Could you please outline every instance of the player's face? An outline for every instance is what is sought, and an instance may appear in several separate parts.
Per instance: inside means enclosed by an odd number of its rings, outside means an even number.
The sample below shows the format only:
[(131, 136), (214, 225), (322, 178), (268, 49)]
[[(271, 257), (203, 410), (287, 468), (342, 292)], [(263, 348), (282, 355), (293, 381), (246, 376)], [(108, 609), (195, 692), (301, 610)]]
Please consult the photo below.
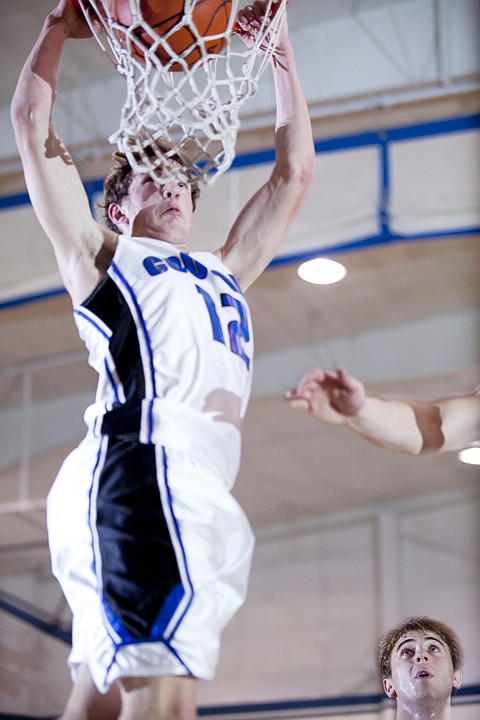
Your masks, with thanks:
[(123, 200), (121, 206), (127, 216), (131, 236), (147, 236), (168, 242), (182, 249), (186, 248), (186, 243), (191, 227), (193, 208), (190, 184), (181, 177), (172, 176), (164, 183), (159, 185), (152, 180), (148, 173), (135, 173), (132, 179), (128, 194)]
[(460, 670), (455, 671), (448, 646), (432, 633), (413, 632), (408, 633), (398, 640), (393, 650), (391, 660), (392, 677), (384, 680), (384, 689), (388, 696), (397, 698), (397, 704), (413, 707), (424, 703), (447, 702), (453, 689), (461, 685), (462, 674)]

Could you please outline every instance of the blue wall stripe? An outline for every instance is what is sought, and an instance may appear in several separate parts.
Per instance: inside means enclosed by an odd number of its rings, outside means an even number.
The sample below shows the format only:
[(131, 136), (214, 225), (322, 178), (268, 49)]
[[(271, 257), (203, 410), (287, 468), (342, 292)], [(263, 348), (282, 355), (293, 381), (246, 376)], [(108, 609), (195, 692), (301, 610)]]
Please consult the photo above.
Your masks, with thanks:
[(0, 210), (7, 210), (16, 207), (30, 204), (30, 199), (28, 193), (19, 193), (21, 194), (7, 195), (0, 198)]
[(0, 310), (4, 310), (42, 300), (61, 295), (67, 294), (65, 288), (62, 287), (45, 291), (30, 295), (14, 298), (0, 302)]
[[(199, 709), (198, 716), (206, 716), (251, 715), (255, 718), (260, 718), (262, 713), (280, 713), (287, 718), (289, 713), (296, 713), (300, 711), (328, 709), (335, 710), (342, 710), (341, 715), (349, 715), (368, 711), (369, 707), (374, 712), (392, 704), (382, 692), (377, 694), (340, 696), (324, 698), (259, 703), (248, 703), (237, 705), (204, 707)], [(452, 704), (480, 704), (480, 684), (460, 688), (455, 694)], [(468, 702), (462, 698), (469, 698)]]
[(316, 153), (329, 152), (374, 146), (378, 144), (380, 136), (378, 132), (366, 132), (368, 133), (354, 134), (349, 136), (345, 136), (316, 141), (314, 144)]
[[(373, 131), (315, 141), (315, 149), (317, 154), (333, 151), (379, 145), (389, 142), (476, 129), (480, 129), (480, 113), (471, 115), (388, 129), (378, 131)], [(236, 168), (274, 162), (275, 150), (272, 148), (264, 150), (240, 154), (235, 157), (231, 167)], [(30, 203), (28, 192), (0, 197), (0, 210)], [(103, 191), (103, 179), (94, 179), (84, 183), (85, 190), (89, 196)]]
[(382, 238), (390, 238), (389, 222), (390, 216), (388, 209), (390, 197), (390, 184), (389, 161), (389, 145), (384, 135), (380, 142), (380, 194), (378, 210), (378, 218), (380, 229), (380, 234)]
[(238, 154), (234, 159), (231, 166), (232, 169), (273, 162), (275, 157), (275, 153), (274, 149), (268, 149), (266, 150), (258, 151), (250, 153)]
[(407, 140), (415, 138), (431, 136), (480, 129), (480, 114), (473, 114), (467, 116), (433, 121), (424, 123), (391, 129), (387, 130), (387, 139), (390, 141), (398, 141)]
[(321, 256), (323, 257), (345, 253), (352, 251), (366, 249), (397, 242), (415, 242), (434, 239), (439, 240), (476, 234), (480, 234), (480, 226), (474, 226), (475, 227), (440, 232), (415, 234), (410, 236), (406, 235), (395, 234), (388, 231), (378, 235), (373, 235), (349, 242), (331, 245), (298, 253), (294, 253), (274, 258), (270, 264), (268, 269), (298, 263)]
[[(384, 243), (459, 236), (480, 233), (480, 227), (460, 228), (454, 230), (422, 233), (407, 236), (393, 233), (389, 226), (390, 165), (389, 160), (389, 145), (394, 142), (401, 142), (419, 138), (478, 129), (480, 128), (480, 113), (444, 119), (411, 125), (315, 141), (315, 150), (317, 154), (368, 147), (377, 147), (379, 151), (379, 171), (380, 187), (377, 210), (378, 234), (299, 253), (294, 253), (276, 258), (270, 264), (270, 268), (298, 262), (322, 255), (334, 254), (373, 247)], [(235, 169), (273, 162), (275, 157), (274, 148), (264, 150), (239, 154), (234, 159), (231, 169)], [(0, 302), (0, 310), (66, 293), (63, 288), (56, 288), (43, 292)], [(20, 193), (8, 196), (0, 197), (0, 211), (30, 204), (28, 193)], [(103, 190), (103, 179), (94, 179), (84, 183), (92, 211), (94, 204), (94, 196)]]

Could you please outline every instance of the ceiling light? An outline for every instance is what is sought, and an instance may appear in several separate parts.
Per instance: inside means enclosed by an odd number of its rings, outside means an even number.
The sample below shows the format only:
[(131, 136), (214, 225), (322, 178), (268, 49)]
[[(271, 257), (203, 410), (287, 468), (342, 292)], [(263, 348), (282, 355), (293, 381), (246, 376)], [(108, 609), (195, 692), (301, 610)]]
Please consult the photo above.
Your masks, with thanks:
[(297, 270), (298, 277), (306, 281), (315, 284), (331, 284), (341, 280), (346, 276), (347, 271), (344, 265), (336, 261), (324, 258), (316, 258), (305, 262), (300, 265)]
[(474, 446), (463, 450), (458, 453), (458, 459), (462, 462), (475, 465), (480, 465), (480, 446)]

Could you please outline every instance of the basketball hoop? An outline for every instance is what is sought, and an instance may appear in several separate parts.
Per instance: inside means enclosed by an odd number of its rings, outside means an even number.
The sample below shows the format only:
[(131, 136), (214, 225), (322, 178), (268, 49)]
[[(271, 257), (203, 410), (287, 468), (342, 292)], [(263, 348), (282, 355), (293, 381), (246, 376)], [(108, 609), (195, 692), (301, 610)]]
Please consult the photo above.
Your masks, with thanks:
[[(136, 171), (149, 173), (156, 182), (166, 181), (164, 169), (173, 174), (169, 155), (179, 158), (193, 181), (201, 181), (208, 185), (229, 168), (235, 156), (235, 144), (240, 125), (239, 112), (243, 104), (257, 93), (259, 81), (275, 49), (288, 0), (268, 0), (264, 19), (249, 48), (235, 33), (239, 0), (223, 0), (229, 9), (226, 25), (207, 37), (200, 32), (194, 21), (196, 5), (207, 0), (184, 0), (182, 16), (162, 34), (145, 21), (141, 8), (143, 0), (123, 0), (128, 9), (129, 25), (112, 14), (112, 7), (118, 8), (119, 0), (77, 0), (103, 50), (102, 37), (107, 37), (119, 73), (126, 79), (127, 95), (122, 111), (119, 129), (109, 139), (127, 158)], [(175, 46), (180, 33), (188, 32), (192, 41), (180, 50)], [(172, 149), (167, 154), (155, 149), (156, 141), (168, 142)], [(103, 32), (97, 32), (99, 21)]]

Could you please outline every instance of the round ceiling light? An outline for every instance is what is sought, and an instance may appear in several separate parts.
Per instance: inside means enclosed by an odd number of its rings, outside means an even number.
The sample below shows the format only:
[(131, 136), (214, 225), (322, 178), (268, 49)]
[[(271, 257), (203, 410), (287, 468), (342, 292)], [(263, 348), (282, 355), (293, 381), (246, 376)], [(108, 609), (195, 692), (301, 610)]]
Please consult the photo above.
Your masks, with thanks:
[(297, 270), (298, 276), (305, 281), (315, 284), (333, 284), (343, 279), (347, 273), (345, 266), (336, 261), (325, 258), (316, 258), (305, 262), (300, 265)]
[(480, 446), (474, 446), (463, 450), (458, 453), (458, 459), (462, 462), (475, 465), (480, 465)]

